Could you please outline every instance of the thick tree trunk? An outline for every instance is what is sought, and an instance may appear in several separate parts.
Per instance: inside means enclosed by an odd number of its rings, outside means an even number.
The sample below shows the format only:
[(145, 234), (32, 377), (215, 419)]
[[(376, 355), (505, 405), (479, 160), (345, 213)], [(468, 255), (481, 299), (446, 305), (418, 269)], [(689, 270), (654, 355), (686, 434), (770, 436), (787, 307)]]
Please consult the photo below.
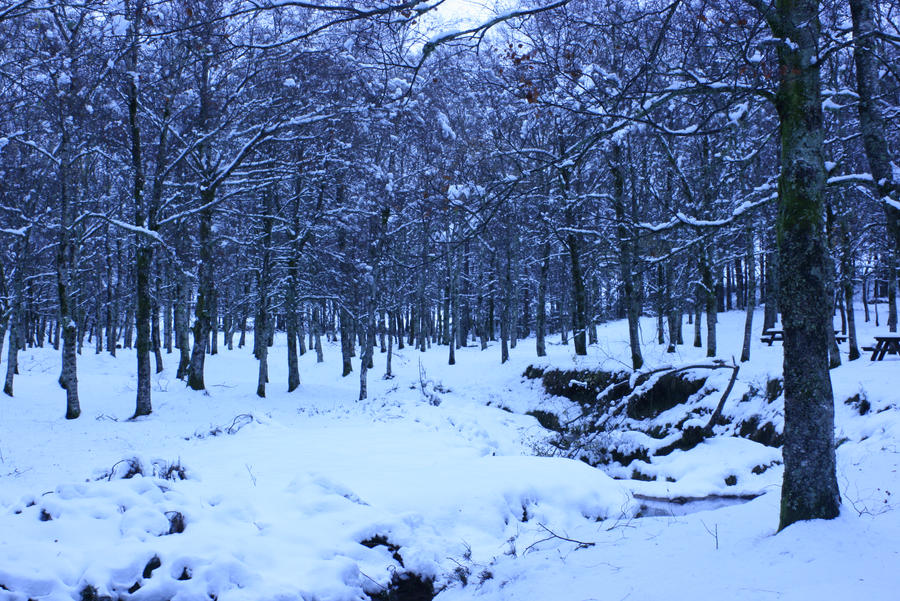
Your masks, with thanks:
[(784, 330), (785, 443), (783, 447), (784, 463), (780, 525), (782, 529), (799, 520), (837, 517), (840, 500), (835, 469), (833, 392), (828, 367), (829, 339), (833, 337), (830, 303), (822, 302), (828, 295), (827, 247), (825, 233), (823, 196), (825, 179), (823, 148), (824, 134), (818, 52), (820, 31), (818, 0), (777, 0), (771, 22), (776, 35), (792, 42), (778, 44), (780, 77), (776, 103), (781, 125), (781, 173), (779, 183), (779, 215), (778, 224), (781, 300)]

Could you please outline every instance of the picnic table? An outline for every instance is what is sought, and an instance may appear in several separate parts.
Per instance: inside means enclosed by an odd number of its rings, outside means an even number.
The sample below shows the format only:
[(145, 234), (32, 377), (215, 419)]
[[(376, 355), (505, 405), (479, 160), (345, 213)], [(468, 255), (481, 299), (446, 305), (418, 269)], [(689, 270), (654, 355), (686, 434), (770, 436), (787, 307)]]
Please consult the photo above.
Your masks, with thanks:
[(900, 355), (900, 334), (891, 334), (889, 335), (875, 336), (876, 344), (872, 349), (873, 353), (871, 357), (872, 361), (881, 360), (888, 354)]
[(767, 343), (769, 347), (776, 341), (784, 341), (784, 329), (769, 328), (771, 329), (764, 330), (760, 339), (761, 341)]
[[(760, 339), (761, 341), (767, 343), (770, 347), (776, 341), (784, 341), (784, 329), (771, 328), (770, 329), (764, 330)], [(834, 330), (835, 338), (838, 343), (847, 341), (847, 336), (842, 334), (838, 330)]]

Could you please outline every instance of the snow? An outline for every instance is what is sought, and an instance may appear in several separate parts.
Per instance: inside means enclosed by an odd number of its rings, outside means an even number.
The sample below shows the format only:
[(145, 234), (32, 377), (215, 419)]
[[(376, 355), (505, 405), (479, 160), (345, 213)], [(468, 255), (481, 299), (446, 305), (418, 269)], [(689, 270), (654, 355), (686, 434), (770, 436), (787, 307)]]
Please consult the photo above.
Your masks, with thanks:
[[(448, 367), (446, 346), (420, 353), (408, 347), (393, 357), (394, 379), (379, 379), (385, 356), (376, 353), (367, 401), (356, 401), (358, 378), (340, 378), (340, 347), (326, 343), (326, 363), (316, 364), (313, 352), (300, 357), (302, 387), (285, 393), (284, 337), (271, 349), (269, 397), (255, 397), (256, 366), (249, 347), (207, 357), (208, 394), (191, 391), (173, 377), (175, 355), (164, 355), (168, 368), (153, 378), (154, 414), (130, 422), (136, 388), (133, 351), (95, 355), (89, 344), (78, 360), (82, 418), (64, 421), (64, 395), (55, 384), (60, 356), (50, 348), (22, 351), (15, 398), (0, 397), (0, 585), (0, 599), (71, 600), (89, 583), (101, 594), (126, 599), (304, 599), (359, 601), (385, 587), (394, 572), (410, 571), (437, 578), (438, 601), (550, 599), (557, 600), (611, 599), (674, 600), (702, 598), (757, 599), (894, 598), (898, 585), (900, 406), (896, 392), (898, 356), (873, 363), (866, 357), (833, 370), (838, 470), (844, 505), (839, 519), (796, 524), (777, 534), (781, 450), (729, 435), (729, 425), (693, 449), (605, 470), (551, 454), (550, 436), (527, 411), (543, 408), (569, 420), (581, 412), (576, 403), (546, 394), (538, 382), (521, 377), (526, 366), (621, 369), (629, 357), (625, 323), (603, 324), (587, 357), (578, 357), (554, 335), (548, 341), (548, 357), (536, 359), (533, 339), (521, 340), (501, 367), (497, 342), (483, 352), (475, 345), (456, 351), (457, 365)], [(781, 424), (782, 402), (749, 395), (780, 374), (781, 346), (759, 343), (760, 314), (756, 316), (751, 361), (742, 365), (724, 412), (733, 423), (753, 415)], [(647, 368), (708, 362), (703, 350), (684, 345), (673, 356), (654, 343), (652, 317), (642, 321)], [(728, 362), (740, 352), (744, 314), (721, 313), (718, 327), (720, 358)], [(732, 370), (718, 369), (688, 402), (692, 409), (712, 410)], [(635, 447), (655, 448), (668, 443), (625, 428), (608, 435)], [(655, 499), (710, 497), (709, 501), (653, 505)], [(859, 323), (861, 345), (878, 332), (873, 324)], [(654, 418), (659, 424), (679, 418), (678, 406)], [(187, 479), (164, 479), (173, 468), (182, 468)], [(172, 531), (176, 512), (184, 517), (184, 532)], [(632, 469), (657, 480), (630, 480)], [(143, 474), (125, 478), (133, 464), (140, 464)]]
[(438, 111), (437, 114), (437, 120), (444, 138), (450, 140), (455, 140), (457, 136), (450, 123), (449, 118), (445, 113)]
[(732, 124), (737, 125), (741, 119), (745, 117), (749, 111), (749, 103), (745, 102), (737, 105), (731, 110), (729, 111), (728, 118)]
[(849, 174), (829, 177), (825, 182), (829, 185), (835, 185), (849, 183), (871, 183), (875, 180), (870, 173), (858, 173), (854, 174)]

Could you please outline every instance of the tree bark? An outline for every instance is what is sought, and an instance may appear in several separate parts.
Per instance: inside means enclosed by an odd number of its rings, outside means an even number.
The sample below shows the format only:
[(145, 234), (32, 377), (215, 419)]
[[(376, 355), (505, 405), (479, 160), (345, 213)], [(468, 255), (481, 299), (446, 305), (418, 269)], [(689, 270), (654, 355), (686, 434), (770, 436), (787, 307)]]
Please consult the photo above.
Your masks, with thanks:
[(634, 244), (629, 227), (626, 223), (625, 202), (625, 183), (620, 144), (613, 143), (611, 149), (611, 167), (613, 178), (613, 200), (617, 229), (617, 235), (619, 250), (619, 268), (629, 333), (629, 340), (633, 369), (638, 371), (643, 365), (644, 361), (641, 353), (639, 331), (639, 321), (641, 310), (640, 299), (635, 288), (634, 259)]
[(833, 337), (830, 304), (822, 302), (828, 291), (827, 253), (823, 200), (825, 173), (823, 150), (824, 134), (818, 50), (820, 31), (818, 0), (776, 0), (774, 11), (767, 16), (776, 36), (784, 40), (778, 45), (779, 77), (776, 106), (780, 120), (781, 161), (778, 226), (781, 302), (784, 330), (785, 443), (783, 447), (784, 469), (779, 530), (799, 520), (835, 518), (839, 513), (840, 498), (836, 477), (833, 393), (828, 367), (829, 339)]
[(753, 317), (756, 306), (756, 288), (757, 284), (756, 271), (756, 265), (754, 249), (754, 240), (752, 227), (747, 227), (747, 239), (746, 257), (747, 273), (745, 294), (746, 310), (744, 336), (740, 361), (743, 362), (750, 360), (750, 349), (752, 338), (752, 331)]
[(698, 265), (701, 279), (701, 284), (698, 288), (703, 298), (707, 321), (707, 346), (706, 357), (712, 357), (716, 356), (717, 348), (717, 334), (716, 330), (718, 301), (716, 292), (717, 286), (713, 276), (712, 262), (709, 249), (708, 248), (703, 251)]
[[(214, 305), (215, 290), (212, 227), (212, 208), (207, 208), (200, 213), (197, 238), (199, 249), (199, 277), (193, 331), (194, 336), (188, 373), (188, 386), (194, 390), (205, 390), (204, 373), (205, 355), (211, 329), (211, 312)], [(201, 195), (201, 205), (208, 206), (212, 203), (214, 195), (209, 189), (205, 189)]]
[(895, 253), (900, 253), (900, 187), (895, 181), (885, 133), (886, 129), (878, 104), (879, 92), (879, 59), (876, 55), (877, 30), (873, 0), (849, 0), (853, 32), (854, 57), (858, 96), (857, 107), (863, 145), (876, 188), (883, 205), (889, 235), (892, 240)]
[(546, 330), (546, 301), (550, 260), (550, 242), (545, 242), (542, 246), (540, 272), (538, 288), (536, 315), (536, 348), (538, 357), (546, 356), (546, 344), (545, 340)]

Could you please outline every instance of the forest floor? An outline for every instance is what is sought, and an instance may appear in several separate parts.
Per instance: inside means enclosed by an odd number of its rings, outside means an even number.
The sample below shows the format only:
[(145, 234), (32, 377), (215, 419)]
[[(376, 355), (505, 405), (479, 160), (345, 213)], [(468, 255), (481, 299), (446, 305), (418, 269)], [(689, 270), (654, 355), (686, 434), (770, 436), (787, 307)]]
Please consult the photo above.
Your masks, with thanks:
[[(407, 347), (393, 356), (395, 379), (383, 380), (384, 356), (376, 352), (367, 401), (358, 401), (358, 371), (341, 379), (339, 347), (328, 345), (321, 365), (310, 352), (301, 357), (301, 388), (287, 394), (284, 337), (270, 351), (269, 398), (255, 397), (257, 364), (247, 347), (207, 357), (207, 393), (192, 392), (173, 376), (175, 355), (164, 355), (168, 369), (154, 377), (153, 414), (133, 422), (136, 371), (133, 351), (95, 355), (90, 345), (78, 359), (82, 417), (64, 421), (65, 395), (56, 384), (60, 356), (50, 348), (23, 351), (13, 398), (0, 397), (0, 599), (271, 600), (426, 599), (428, 591), (395, 590), (401, 574), (433, 579), (438, 601), (478, 599), (533, 601), (747, 599), (896, 599), (900, 584), (900, 357), (872, 363), (867, 356), (833, 370), (839, 484), (843, 497), (842, 514), (835, 520), (798, 523), (777, 534), (781, 472), (779, 449), (734, 436), (727, 428), (690, 450), (599, 469), (561, 456), (551, 443), (555, 435), (526, 412), (541, 409), (568, 420), (580, 410), (575, 402), (546, 395), (539, 381), (522, 377), (526, 367), (624, 368), (628, 356), (626, 326), (617, 321), (600, 327), (599, 343), (578, 359), (553, 336), (545, 359), (537, 360), (532, 339), (520, 341), (503, 366), (498, 345), (459, 349), (455, 366), (447, 365), (447, 347), (436, 346), (424, 354)], [(780, 427), (781, 397), (759, 405), (750, 394), (781, 374), (782, 346), (760, 344), (757, 315), (751, 361), (742, 366), (726, 412), (732, 421), (758, 411)], [(704, 350), (682, 345), (673, 356), (652, 341), (655, 324), (649, 319), (642, 324), (648, 366), (705, 362)], [(739, 357), (744, 315), (734, 311), (719, 316), (720, 358)], [(718, 370), (695, 397), (695, 407), (714, 407), (731, 371)], [(874, 325), (860, 324), (861, 345), (873, 339)], [(682, 505), (659, 500), (678, 497), (706, 500)], [(759, 495), (745, 503), (715, 496)], [(650, 481), (625, 478), (633, 471), (656, 478)]]

